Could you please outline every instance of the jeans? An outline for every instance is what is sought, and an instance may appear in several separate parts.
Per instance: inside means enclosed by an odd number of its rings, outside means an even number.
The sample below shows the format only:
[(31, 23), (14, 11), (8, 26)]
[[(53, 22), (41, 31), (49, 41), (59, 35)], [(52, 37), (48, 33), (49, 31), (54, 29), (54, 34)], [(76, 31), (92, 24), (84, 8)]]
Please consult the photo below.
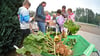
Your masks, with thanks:
[(39, 30), (44, 33), (46, 32), (45, 26), (45, 22), (38, 21), (37, 23), (38, 23)]

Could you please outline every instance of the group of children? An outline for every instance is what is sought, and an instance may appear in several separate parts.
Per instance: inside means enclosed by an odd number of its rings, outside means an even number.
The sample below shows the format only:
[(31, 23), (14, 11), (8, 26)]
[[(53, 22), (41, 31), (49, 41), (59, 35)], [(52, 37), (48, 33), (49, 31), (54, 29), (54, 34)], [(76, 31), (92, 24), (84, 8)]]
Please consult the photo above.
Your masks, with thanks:
[[(67, 12), (66, 10), (66, 6), (62, 6), (62, 10), (58, 9), (56, 12), (56, 14), (53, 14), (53, 19), (52, 20), (56, 20), (56, 24), (59, 26), (59, 30), (61, 33), (64, 29), (64, 25), (63, 27), (65, 21), (69, 20), (73, 20), (71, 21), (75, 22), (75, 14), (73, 13), (71, 8), (68, 8)], [(47, 16), (46, 21), (47, 22), (51, 20), (51, 17), (48, 13), (47, 11), (46, 13), (46, 18)]]
[[(29, 28), (30, 24), (30, 21), (35, 20), (38, 24), (39, 30), (43, 32), (43, 33), (47, 32), (45, 30), (45, 22), (49, 22), (51, 19), (51, 17), (48, 12), (44, 13), (44, 7), (46, 6), (46, 2), (43, 2), (37, 7), (36, 14), (35, 18), (31, 17), (30, 18), (29, 11), (28, 10), (31, 5), (31, 3), (27, 0), (26, 0), (23, 2), (23, 6), (19, 8), (18, 12), (18, 16), (20, 24), (21, 34), (22, 35), (21, 44), (23, 43), (24, 38), (30, 34), (30, 26)], [(53, 20), (56, 20), (56, 24), (59, 26), (59, 30), (61, 33), (64, 29), (64, 25), (63, 27), (65, 21), (68, 20), (73, 20), (71, 21), (75, 22), (75, 16), (73, 12), (72, 14), (72, 10), (70, 7), (66, 12), (66, 6), (62, 6), (62, 10), (58, 9), (56, 13), (57, 14), (53, 14)]]

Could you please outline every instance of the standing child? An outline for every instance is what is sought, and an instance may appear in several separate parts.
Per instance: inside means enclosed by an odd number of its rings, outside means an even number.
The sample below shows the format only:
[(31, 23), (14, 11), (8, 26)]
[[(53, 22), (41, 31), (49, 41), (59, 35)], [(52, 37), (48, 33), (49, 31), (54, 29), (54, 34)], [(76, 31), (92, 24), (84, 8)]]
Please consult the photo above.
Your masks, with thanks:
[(64, 29), (63, 25), (65, 20), (64, 19), (64, 18), (61, 13), (61, 10), (59, 8), (57, 11), (57, 18), (56, 16), (57, 23), (59, 27), (59, 31), (62, 32)]
[(75, 22), (75, 14), (73, 13), (71, 8), (70, 8), (67, 10), (68, 14), (68, 20), (73, 20), (71, 21)]
[[(70, 8), (67, 10), (68, 14), (68, 20), (73, 20), (71, 21), (75, 22), (75, 14), (73, 13), (71, 8)], [(68, 35), (72, 35), (72, 34), (68, 29)]]
[(48, 27), (49, 29), (48, 25), (49, 27), (49, 23), (51, 19), (51, 17), (48, 12), (48, 11), (45, 12), (46, 18), (45, 20), (46, 24), (46, 31)]
[[(23, 2), (23, 6), (19, 8), (18, 14), (19, 18), (20, 26), (22, 36), (21, 41), (21, 45), (23, 44), (23, 42), (24, 38), (28, 36), (30, 34), (30, 30), (29, 23), (33, 18), (34, 17), (30, 18), (29, 11), (28, 10), (31, 5), (29, 1), (27, 0), (26, 0)], [(21, 47), (22, 47), (22, 46), (19, 46)]]
[(46, 22), (47, 22), (51, 20), (51, 16), (49, 15), (48, 11), (45, 12), (46, 16), (46, 20), (45, 18)]

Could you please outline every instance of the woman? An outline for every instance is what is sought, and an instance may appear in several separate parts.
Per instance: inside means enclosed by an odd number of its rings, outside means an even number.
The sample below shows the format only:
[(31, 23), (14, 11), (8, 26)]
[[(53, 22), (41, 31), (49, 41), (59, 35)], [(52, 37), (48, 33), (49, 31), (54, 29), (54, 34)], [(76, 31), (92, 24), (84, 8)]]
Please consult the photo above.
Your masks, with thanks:
[(45, 32), (45, 21), (46, 17), (44, 11), (44, 7), (46, 6), (46, 2), (43, 2), (37, 7), (35, 19), (37, 21), (40, 32), (41, 30), (44, 34)]

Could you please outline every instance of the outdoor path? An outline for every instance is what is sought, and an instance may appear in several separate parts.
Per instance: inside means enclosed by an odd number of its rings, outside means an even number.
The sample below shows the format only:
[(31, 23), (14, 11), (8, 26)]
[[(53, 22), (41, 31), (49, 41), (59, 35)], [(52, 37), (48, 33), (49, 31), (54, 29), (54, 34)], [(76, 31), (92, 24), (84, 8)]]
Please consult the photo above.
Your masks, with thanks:
[(94, 44), (97, 49), (100, 50), (100, 35), (98, 35), (91, 33), (83, 31), (79, 31), (77, 34), (82, 36), (83, 37), (90, 43)]
[(79, 32), (77, 34), (82, 36), (83, 37), (89, 42), (95, 45), (95, 46), (100, 52), (100, 27), (93, 25), (91, 25), (83, 23), (78, 23), (81, 27)]

